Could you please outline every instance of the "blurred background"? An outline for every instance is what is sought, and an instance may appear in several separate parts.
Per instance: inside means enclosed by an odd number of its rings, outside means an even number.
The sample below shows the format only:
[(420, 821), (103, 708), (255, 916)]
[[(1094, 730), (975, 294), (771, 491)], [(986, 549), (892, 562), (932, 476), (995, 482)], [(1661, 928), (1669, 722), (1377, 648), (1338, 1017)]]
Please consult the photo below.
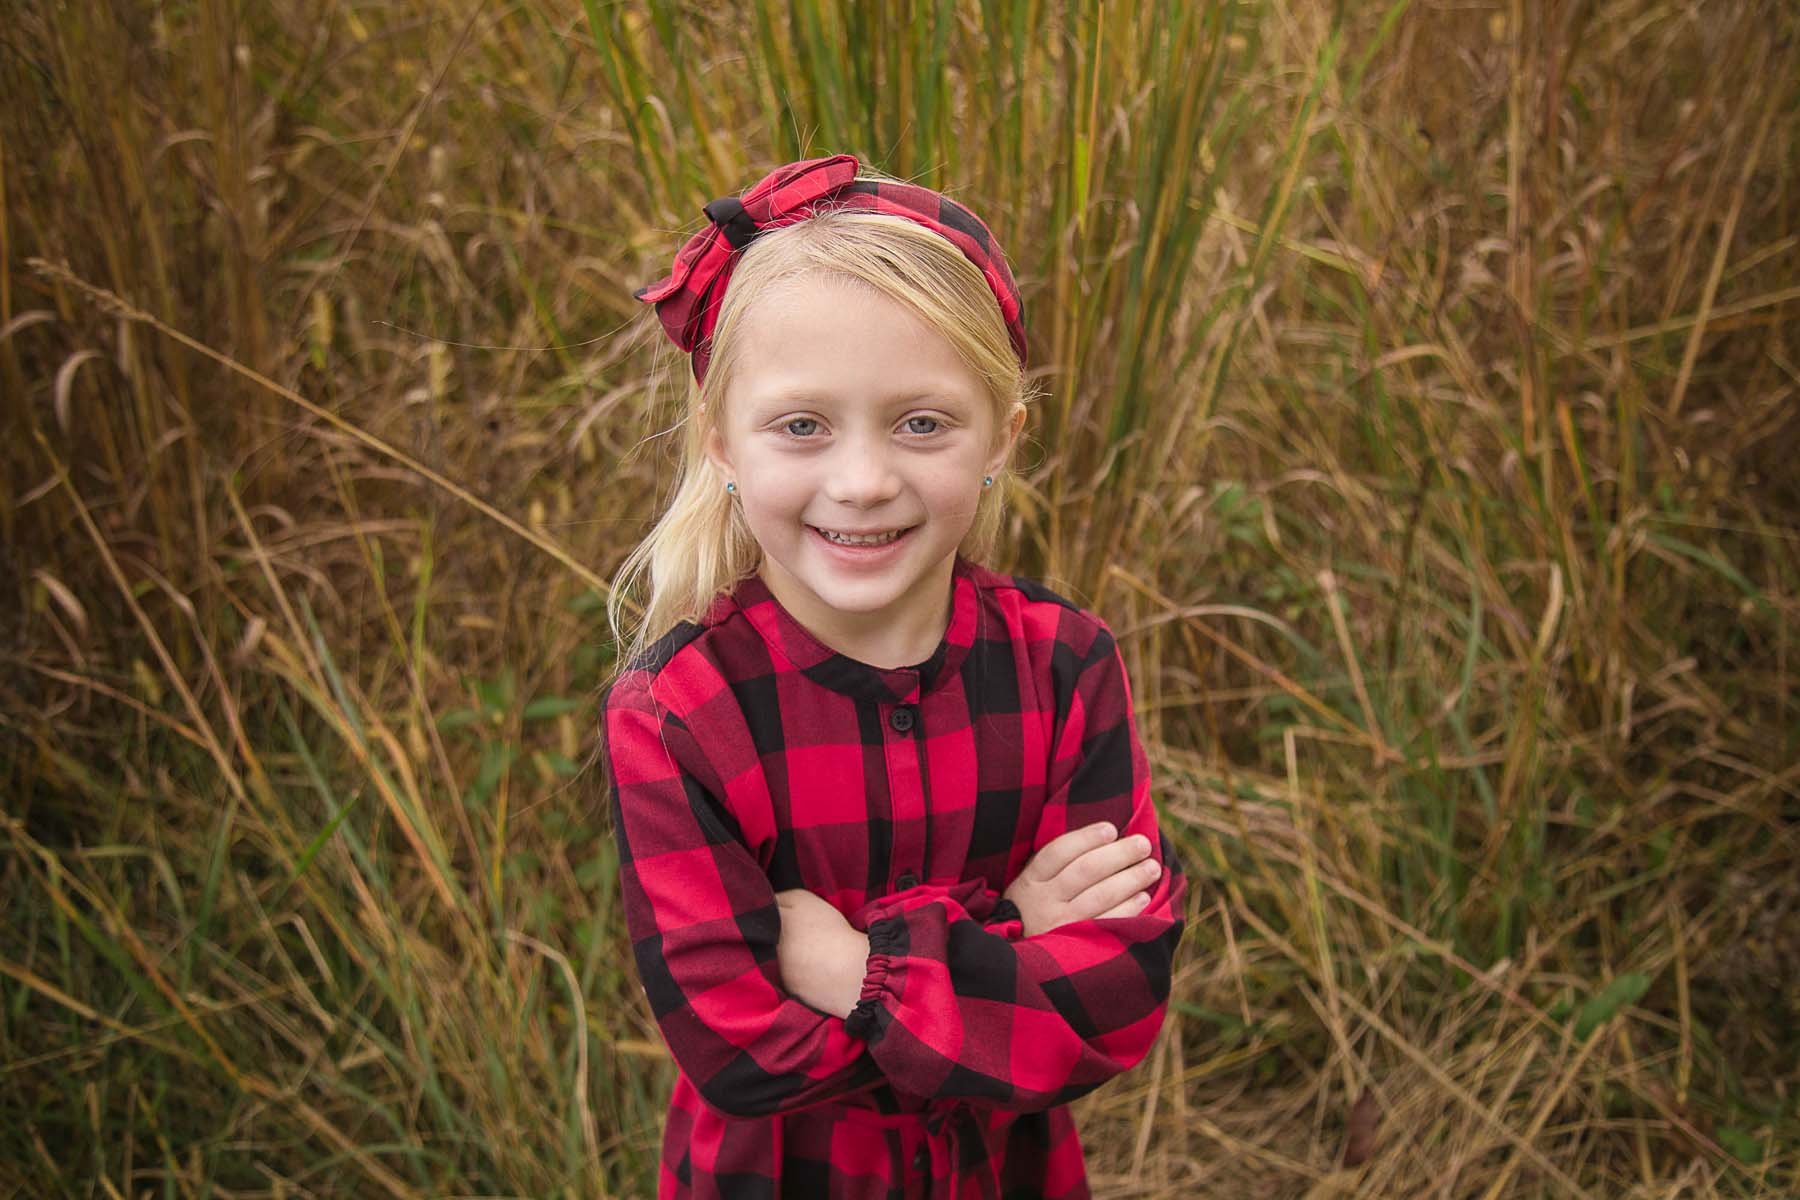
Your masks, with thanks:
[(1196, 882), (1168, 1025), (1148, 1060), (1076, 1105), (1097, 1196), (1774, 1197), (1800, 1195), (1800, 189), (1800, 9), (1782, 0), (1243, 0), (1174, 4), (973, 0), (870, 5), (512, 0), (15, 0), (0, 32), (0, 531), (0, 1192), (36, 1196), (648, 1196), (671, 1068), (628, 959), (602, 784), (590, 765), (597, 693), (613, 663), (605, 584), (673, 479), (669, 427), (687, 368), (630, 290), (660, 276), (703, 205), (793, 158), (843, 151), (966, 200), (1014, 255), (1041, 387), (1000, 566), (1039, 577), (1101, 613), (1122, 636), (1167, 828)]

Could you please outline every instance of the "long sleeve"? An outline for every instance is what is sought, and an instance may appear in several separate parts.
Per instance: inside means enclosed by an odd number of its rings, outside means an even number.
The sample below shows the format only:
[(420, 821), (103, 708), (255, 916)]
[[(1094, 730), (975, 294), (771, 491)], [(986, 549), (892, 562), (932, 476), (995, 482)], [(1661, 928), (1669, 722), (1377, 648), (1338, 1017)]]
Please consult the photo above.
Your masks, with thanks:
[(1023, 936), (1021, 914), (1013, 902), (988, 888), (981, 879), (967, 879), (954, 884), (934, 882), (922, 883), (869, 901), (848, 917), (852, 925), (866, 933), (869, 921), (889, 911), (921, 907), (934, 901), (943, 901), (961, 910), (990, 933), (1006, 940), (1016, 940)]
[(609, 693), (603, 712), (603, 743), (612, 789), (616, 835), (620, 853), (620, 889), (637, 967), (656, 1020), (675, 1060), (710, 1105), (731, 1116), (753, 1117), (788, 1111), (861, 1090), (881, 1079), (864, 1042), (846, 1035), (843, 1020), (819, 1012), (789, 995), (781, 985), (777, 950), (781, 924), (772, 886), (720, 797), (723, 791), (685, 724), (656, 701), (639, 677), (628, 675)]
[(1133, 917), (1081, 920), (1032, 937), (1017, 937), (1017, 923), (987, 925), (952, 894), (904, 894), (873, 902), (861, 912), (871, 943), (861, 1000), (845, 1024), (850, 1033), (868, 1039), (872, 1055), (894, 1086), (914, 1093), (1026, 1111), (1069, 1102), (1138, 1062), (1150, 1049), (1166, 1013), (1172, 957), (1182, 931), (1186, 880), (1172, 846), (1157, 827), (1149, 786), (1148, 762), (1136, 733), (1124, 667), (1111, 634), (1101, 625), (1064, 672), (1051, 758), (1050, 790), (1033, 850), (1068, 830), (1103, 819), (1148, 838), (1165, 870), (1145, 911)]

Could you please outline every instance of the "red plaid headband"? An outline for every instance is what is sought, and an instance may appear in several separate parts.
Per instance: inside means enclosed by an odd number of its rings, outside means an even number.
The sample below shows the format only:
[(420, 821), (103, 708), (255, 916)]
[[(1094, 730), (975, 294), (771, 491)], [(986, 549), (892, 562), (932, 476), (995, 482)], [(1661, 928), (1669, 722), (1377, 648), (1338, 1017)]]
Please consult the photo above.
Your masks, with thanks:
[(856, 178), (859, 162), (853, 155), (842, 154), (790, 163), (769, 174), (740, 197), (721, 198), (703, 206), (711, 224), (688, 239), (677, 253), (671, 276), (633, 291), (637, 300), (654, 305), (670, 339), (691, 357), (694, 378), (702, 381), (711, 352), (711, 337), (739, 252), (763, 231), (804, 221), (821, 202), (897, 215), (933, 230), (952, 242), (981, 270), (997, 300), (1017, 356), (1022, 364), (1028, 356), (1020, 296), (1003, 252), (986, 225), (967, 208), (924, 187), (894, 181)]

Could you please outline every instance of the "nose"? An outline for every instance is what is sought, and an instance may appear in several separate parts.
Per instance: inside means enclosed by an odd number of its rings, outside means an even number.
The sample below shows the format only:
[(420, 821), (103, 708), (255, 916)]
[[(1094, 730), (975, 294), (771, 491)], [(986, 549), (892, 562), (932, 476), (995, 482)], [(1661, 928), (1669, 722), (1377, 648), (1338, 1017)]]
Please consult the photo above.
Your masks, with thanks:
[(865, 437), (846, 437), (830, 461), (823, 491), (831, 501), (855, 507), (871, 508), (891, 500), (899, 494), (901, 482), (884, 439)]

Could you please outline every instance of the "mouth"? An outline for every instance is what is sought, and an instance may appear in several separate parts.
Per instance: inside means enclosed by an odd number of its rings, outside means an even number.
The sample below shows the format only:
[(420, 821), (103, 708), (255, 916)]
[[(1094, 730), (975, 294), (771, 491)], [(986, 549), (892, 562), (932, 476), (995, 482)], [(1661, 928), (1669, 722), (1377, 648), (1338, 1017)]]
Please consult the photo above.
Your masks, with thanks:
[(815, 526), (807, 527), (831, 545), (847, 548), (879, 548), (891, 545), (907, 536), (915, 527), (909, 527), (879, 531), (857, 532), (831, 530)]

